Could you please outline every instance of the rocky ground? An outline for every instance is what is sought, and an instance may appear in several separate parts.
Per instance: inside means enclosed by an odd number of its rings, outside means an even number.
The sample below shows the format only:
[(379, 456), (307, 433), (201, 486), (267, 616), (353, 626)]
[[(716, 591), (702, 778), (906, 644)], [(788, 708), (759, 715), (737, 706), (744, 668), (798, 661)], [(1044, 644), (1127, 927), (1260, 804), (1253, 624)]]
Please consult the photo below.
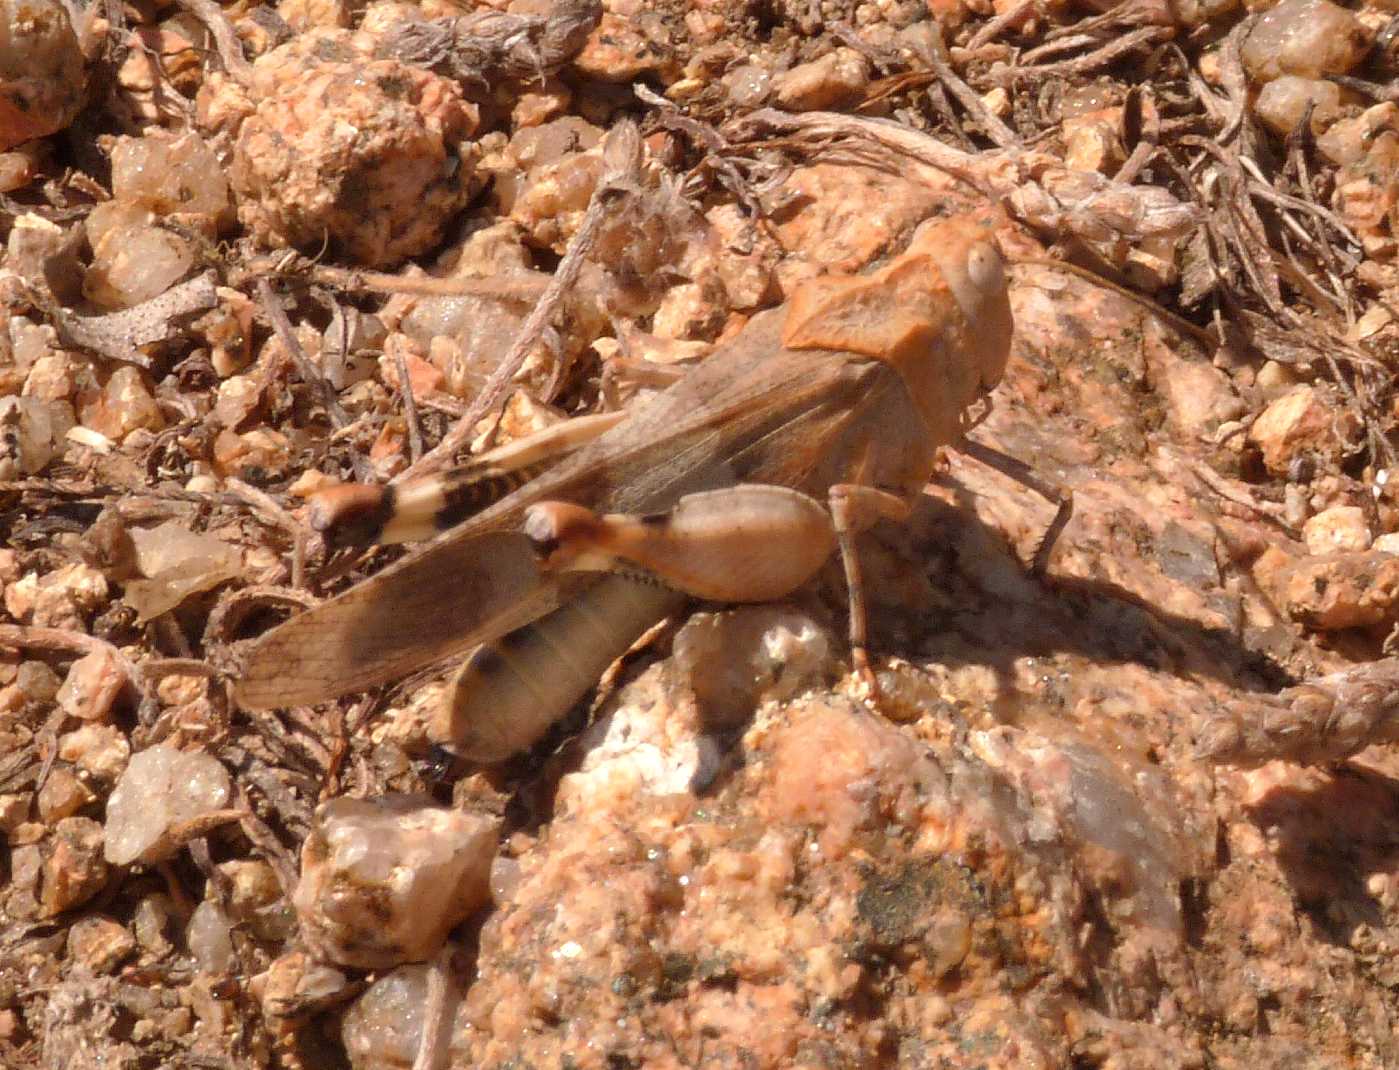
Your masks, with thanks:
[[(524, 0), (498, 4), (117, 2), (85, 9), (48, 0), (0, 0), (0, 582), (0, 1065), (18, 1067), (495, 1067), (1325, 1068), (1398, 1066), (1399, 740), (1399, 516), (1394, 473), (1399, 24), (1388, 3), (976, 0), (842, 4)], [(251, 639), (400, 555), (333, 558), (304, 501), (336, 480), (379, 482), (585, 414), (639, 404), (819, 274), (874, 271), (899, 254), (922, 219), (1000, 206), (1016, 333), (1010, 368), (973, 436), (1073, 492), (1074, 510), (1040, 577), (1027, 572), (1054, 505), (966, 452), (949, 451), (910, 520), (861, 538), (881, 703), (871, 708), (851, 672), (839, 567), (781, 606), (694, 606), (655, 631), (539, 746), (498, 766), (442, 768), (426, 738), (444, 674), (430, 671), (316, 708), (241, 710), (230, 690)]]

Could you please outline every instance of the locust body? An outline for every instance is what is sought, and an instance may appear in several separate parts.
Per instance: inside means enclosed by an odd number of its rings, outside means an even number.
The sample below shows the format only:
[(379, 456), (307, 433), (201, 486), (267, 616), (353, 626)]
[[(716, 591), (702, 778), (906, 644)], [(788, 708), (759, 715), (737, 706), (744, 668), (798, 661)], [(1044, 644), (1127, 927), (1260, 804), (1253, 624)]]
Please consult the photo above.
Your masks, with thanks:
[[(801, 286), (786, 305), (759, 314), (685, 378), (615, 422), (546, 470), (466, 520), (469, 494), (444, 489), (378, 492), (366, 514), (385, 531), (407, 502), (431, 505), (423, 527), (448, 529), (423, 550), (264, 635), (253, 648), (236, 691), (239, 701), (252, 708), (316, 703), (399, 676), (470, 647), (480, 647), (458, 675), (436, 731), (442, 742), (480, 761), (498, 760), (533, 741), (595, 682), (602, 669), (656, 621), (683, 606), (687, 594), (727, 601), (764, 600), (790, 593), (839, 543), (852, 591), (852, 640), (862, 654), (863, 620), (851, 535), (881, 516), (898, 516), (931, 476), (939, 447), (960, 442), (967, 408), (1001, 379), (1012, 329), (1003, 265), (988, 227), (972, 219), (925, 223), (906, 252), (870, 276), (818, 279)], [(762, 536), (733, 537), (747, 523)], [(830, 528), (823, 530), (819, 514), (829, 505)], [(795, 566), (793, 539), (806, 553)]]

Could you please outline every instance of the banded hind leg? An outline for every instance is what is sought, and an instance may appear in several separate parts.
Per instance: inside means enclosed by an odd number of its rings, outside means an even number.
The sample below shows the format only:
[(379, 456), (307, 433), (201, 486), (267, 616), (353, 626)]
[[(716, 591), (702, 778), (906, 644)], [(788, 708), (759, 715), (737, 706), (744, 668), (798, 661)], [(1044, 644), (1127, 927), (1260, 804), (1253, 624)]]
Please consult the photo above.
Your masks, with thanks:
[(395, 544), (429, 539), (484, 510), (568, 454), (593, 440), (625, 418), (621, 411), (568, 419), (527, 437), (489, 451), (447, 471), (396, 484), (345, 484), (318, 491), (310, 497), (309, 521), (333, 547)]
[(459, 755), (483, 763), (499, 762), (536, 742), (651, 625), (682, 608), (689, 596), (720, 602), (764, 602), (786, 597), (813, 577), (836, 549), (841, 550), (850, 597), (850, 637), (855, 668), (873, 697), (876, 690), (865, 647), (865, 604), (853, 535), (881, 518), (906, 518), (910, 506), (895, 494), (848, 483), (831, 488), (829, 510), (809, 495), (778, 485), (742, 484), (728, 489), (686, 495), (669, 512), (649, 515), (599, 514), (570, 502), (539, 502), (525, 513), (524, 530), (545, 569), (605, 574), (601, 579), (554, 612), (476, 650), (455, 677), (433, 733), (435, 740)]
[[(536, 742), (650, 626), (682, 608), (691, 596), (717, 601), (768, 601), (788, 594), (817, 571), (836, 545), (829, 514), (814, 500), (786, 488), (748, 485), (684, 497), (671, 512), (641, 517), (596, 514), (572, 503), (546, 501), (527, 510), (524, 527), (545, 569), (603, 574), (601, 579), (554, 612), (477, 649), (456, 675), (433, 731), (434, 740), (461, 756), (483, 763), (498, 762)], [(774, 558), (772, 546), (781, 545), (784, 551)]]
[(484, 764), (499, 762), (537, 742), (566, 712), (595, 686), (607, 668), (655, 624), (683, 607), (688, 600), (685, 594), (632, 576), (605, 576), (564, 605), (532, 623), (474, 650), (457, 672), (429, 732), (434, 742), (462, 757)]
[(854, 535), (882, 519), (906, 520), (911, 508), (906, 500), (890, 492), (858, 484), (840, 484), (830, 488), (827, 509), (810, 496), (786, 487), (745, 483), (734, 487), (686, 496), (668, 513), (647, 516), (601, 515), (569, 503), (543, 501), (526, 513), (525, 529), (546, 568), (643, 572), (676, 589), (703, 599), (726, 602), (761, 602), (786, 597), (813, 577), (836, 548), (840, 550), (849, 596), (849, 634), (854, 668), (873, 697), (877, 690), (866, 649), (866, 608)]

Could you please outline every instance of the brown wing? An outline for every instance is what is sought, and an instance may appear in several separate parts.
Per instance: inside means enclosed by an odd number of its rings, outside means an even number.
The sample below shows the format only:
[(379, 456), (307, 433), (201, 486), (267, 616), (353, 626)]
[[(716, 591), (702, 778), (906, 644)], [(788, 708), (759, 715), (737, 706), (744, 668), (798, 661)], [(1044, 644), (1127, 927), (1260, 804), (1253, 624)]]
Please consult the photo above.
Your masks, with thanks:
[(679, 383), (641, 407), (615, 428), (495, 505), (351, 590), (286, 622), (264, 635), (251, 651), (235, 693), (242, 704), (254, 708), (316, 703), (397, 677), (501, 635), (550, 611), (591, 581), (581, 576), (550, 577), (537, 570), (532, 550), (519, 530), (524, 508), (546, 498), (572, 501), (601, 511), (652, 512), (667, 509), (683, 494), (752, 479), (801, 486), (828, 465), (830, 446), (841, 438), (859, 401), (898, 381), (884, 365), (840, 353), (784, 350), (779, 343), (780, 313), (756, 317), (744, 332)]

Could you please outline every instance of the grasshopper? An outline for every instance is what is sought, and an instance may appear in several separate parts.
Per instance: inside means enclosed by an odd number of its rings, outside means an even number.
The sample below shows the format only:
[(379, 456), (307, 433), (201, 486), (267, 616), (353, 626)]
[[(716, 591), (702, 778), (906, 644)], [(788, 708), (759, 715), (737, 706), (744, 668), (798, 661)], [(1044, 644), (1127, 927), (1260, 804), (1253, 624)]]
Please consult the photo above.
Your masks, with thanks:
[(837, 548), (841, 554), (850, 597), (850, 640), (856, 669), (873, 686), (865, 650), (865, 616), (854, 535), (880, 519), (904, 520), (934, 469), (940, 447), (963, 444), (968, 410), (1002, 379), (1013, 331), (1004, 266), (987, 219), (960, 217), (923, 223), (905, 252), (871, 275), (817, 278), (799, 286), (785, 305), (760, 313), (686, 377), (628, 412), (576, 419), (481, 457), (454, 472), (393, 487), (342, 486), (323, 492), (311, 504), (312, 524), (386, 543), (438, 535), (419, 552), (261, 636), (246, 659), (235, 697), (250, 709), (317, 703), (406, 674), (473, 646), (430, 733), (450, 750), (479, 762), (497, 762), (536, 741), (642, 633), (694, 597), (727, 603), (781, 599), (811, 578)]

